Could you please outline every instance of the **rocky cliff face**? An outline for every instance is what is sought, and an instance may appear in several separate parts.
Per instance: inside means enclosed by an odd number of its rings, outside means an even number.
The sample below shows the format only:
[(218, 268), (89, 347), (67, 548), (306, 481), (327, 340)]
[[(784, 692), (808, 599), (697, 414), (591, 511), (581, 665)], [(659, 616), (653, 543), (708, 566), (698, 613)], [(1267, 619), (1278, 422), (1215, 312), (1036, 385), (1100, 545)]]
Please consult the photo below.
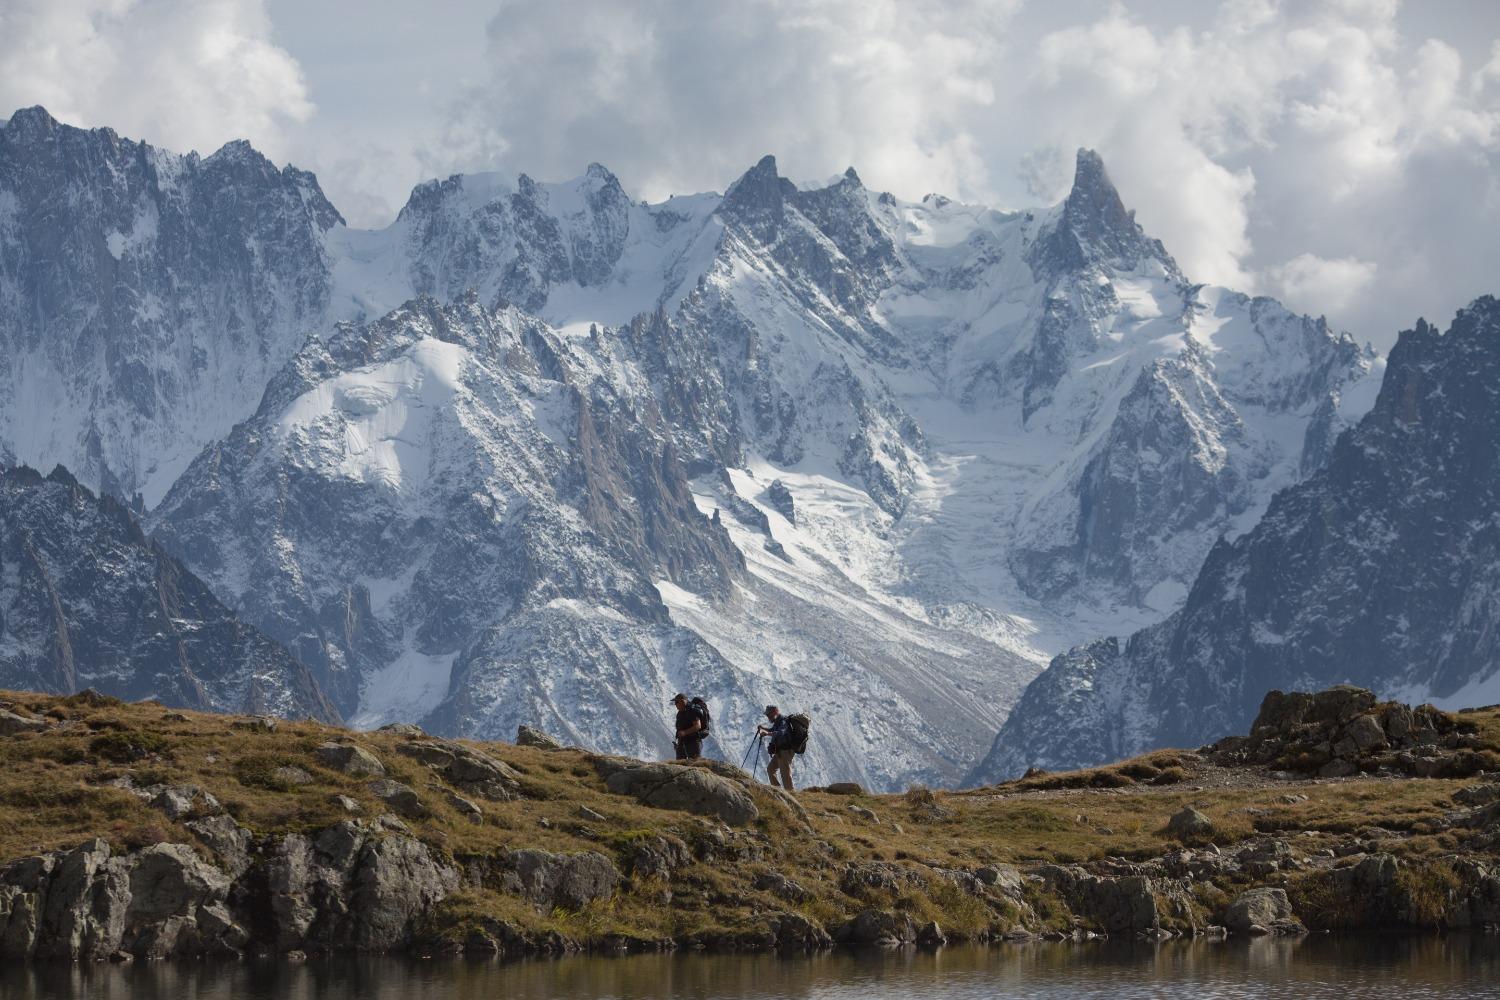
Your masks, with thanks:
[(1375, 406), (1357, 427), (1338, 437), (1324, 466), (1306, 481), (1279, 493), (1256, 528), (1234, 541), (1221, 541), (1208, 555), (1183, 609), (1122, 645), (1110, 639), (1060, 655), (1022, 698), (976, 777), (981, 780), (1016, 772), (1035, 762), (1047, 766), (1094, 762), (1161, 745), (1196, 745), (1222, 732), (1244, 729), (1265, 690), (1349, 682), (1391, 695), (1455, 706), (1493, 702), (1500, 693), (1495, 674), (1497, 621), (1495, 520), (1500, 514), (1500, 461), (1495, 384), (1500, 375), (1500, 304), (1486, 296), (1460, 311), (1446, 335), (1424, 322), (1403, 333), (1393, 350)]
[(153, 504), (198, 451), (251, 411), (268, 378), (297, 350), (307, 332), (326, 322), (331, 263), (323, 247), (324, 233), (343, 222), (308, 172), (277, 168), (243, 141), (230, 143), (209, 157), (178, 155), (120, 137), (109, 129), (83, 130), (59, 124), (39, 107), (17, 111), (0, 130), (0, 336), (0, 449), (39, 468), (64, 463), (92, 487), (128, 499), (141, 492)]
[(304, 666), (277, 643), (239, 619), (215, 598), (207, 586), (146, 536), (134, 516), (113, 498), (97, 498), (60, 468), (46, 478), (25, 467), (0, 472), (0, 685), (66, 694), (87, 687), (131, 699), (156, 698), (169, 705), (207, 710), (263, 713), (337, 721), (339, 717)]

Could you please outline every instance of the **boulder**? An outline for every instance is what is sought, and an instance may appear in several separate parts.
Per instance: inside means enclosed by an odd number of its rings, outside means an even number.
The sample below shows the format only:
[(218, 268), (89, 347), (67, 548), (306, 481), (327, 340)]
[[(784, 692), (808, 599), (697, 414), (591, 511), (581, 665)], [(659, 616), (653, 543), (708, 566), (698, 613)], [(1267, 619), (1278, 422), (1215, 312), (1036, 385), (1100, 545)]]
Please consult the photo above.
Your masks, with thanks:
[(856, 862), (846, 865), (840, 877), (840, 890), (847, 894), (858, 897), (871, 890), (886, 892), (900, 892), (908, 889), (925, 887), (927, 880), (917, 869), (899, 864), (883, 862)]
[(770, 918), (769, 924), (777, 949), (785, 951), (811, 951), (824, 949), (833, 946), (833, 940), (824, 928), (814, 920), (801, 914), (788, 912), (774, 915)]
[(744, 785), (705, 768), (665, 763), (646, 763), (615, 770), (606, 777), (606, 786), (613, 793), (632, 796), (645, 805), (715, 817), (727, 823), (738, 825), (753, 822), (759, 818), (759, 810)]
[(1058, 894), (1081, 920), (1111, 934), (1153, 935), (1160, 929), (1160, 915), (1157, 909), (1155, 888), (1150, 878), (1142, 875), (1128, 875), (1116, 877), (1094, 875), (1077, 866), (1048, 865), (1041, 868), (1037, 872), (1052, 891)]
[(560, 741), (543, 731), (523, 724), (518, 727), (517, 735), (515, 741), (517, 745), (533, 747), (546, 750), (557, 750), (564, 749), (564, 745)]
[(427, 739), (405, 743), (398, 747), (398, 752), (419, 760), (461, 791), (493, 801), (508, 801), (521, 797), (520, 774), (508, 765), (489, 755), (455, 741)]
[(823, 789), (826, 793), (841, 795), (864, 795), (866, 793), (862, 786), (854, 782), (836, 782), (828, 785)]
[(947, 938), (936, 921), (928, 921), (918, 929), (916, 937), (917, 944), (932, 947), (947, 945)]
[(669, 876), (672, 872), (692, 861), (692, 853), (687, 844), (675, 836), (662, 835), (642, 838), (632, 841), (624, 851), (630, 875), (640, 877)]
[(369, 783), (367, 787), (373, 794), (399, 815), (409, 818), (422, 818), (428, 815), (429, 811), (415, 791), (405, 784), (389, 779), (378, 779)]
[(271, 780), (280, 786), (295, 787), (311, 783), (314, 779), (312, 774), (302, 767), (295, 765), (282, 765), (275, 768), (271, 771)]
[(21, 942), (28, 950), (16, 955), (78, 960), (102, 958), (121, 947), (126, 909), (130, 902), (130, 876), (123, 859), (113, 857), (108, 843), (96, 837), (67, 852), (55, 852), (46, 864), (22, 867), (22, 885), (30, 884), (36, 902), (19, 915), (24, 922), (22, 932), (30, 941)]
[(350, 883), (348, 916), (354, 923), (349, 933), (353, 948), (364, 951), (384, 951), (410, 943), (414, 924), (459, 886), (458, 871), (436, 859), (425, 845), (411, 837), (398, 835), (379, 839), (365, 845), (358, 855)]
[(1187, 841), (1205, 839), (1213, 834), (1214, 828), (1212, 821), (1204, 814), (1192, 806), (1187, 806), (1171, 816), (1166, 825), (1167, 834), (1179, 840)]
[(509, 851), (500, 860), (505, 869), (499, 886), (504, 890), (523, 897), (541, 906), (579, 910), (596, 900), (612, 898), (620, 880), (620, 874), (608, 857), (592, 851), (568, 855), (533, 849)]
[(1020, 890), (1023, 883), (1023, 877), (1019, 869), (1007, 864), (996, 864), (981, 867), (973, 872), (974, 876), (984, 885), (995, 887), (1008, 891)]
[(910, 917), (904, 913), (873, 909), (863, 911), (839, 928), (834, 937), (842, 943), (895, 947), (916, 942), (917, 937), (916, 927)]
[(148, 800), (150, 806), (161, 811), (171, 820), (179, 820), (194, 814), (213, 814), (221, 811), (222, 807), (214, 796), (195, 784), (179, 784), (175, 785), (155, 785), (134, 791), (137, 795)]
[(848, 810), (857, 817), (867, 822), (877, 825), (880, 821), (877, 815), (871, 809), (855, 804), (848, 805)]
[(1304, 934), (1307, 930), (1295, 916), (1285, 890), (1278, 888), (1255, 888), (1241, 893), (1230, 905), (1225, 916), (1225, 926), (1232, 932), (1254, 934)]
[(50, 727), (46, 721), (21, 715), (6, 709), (0, 709), (0, 736), (11, 736), (21, 733), (32, 733), (45, 731)]
[(372, 753), (357, 745), (330, 741), (322, 743), (314, 752), (314, 756), (322, 765), (349, 775), (375, 778), (384, 777), (386, 772), (382, 763)]
[(425, 731), (415, 724), (398, 722), (393, 722), (379, 727), (378, 732), (386, 732), (413, 737), (422, 737), (426, 735)]
[(811, 893), (800, 884), (778, 872), (765, 872), (756, 876), (752, 882), (752, 888), (757, 891), (767, 892), (779, 899), (794, 903), (803, 903), (811, 898)]
[(444, 790), (444, 796), (449, 805), (471, 822), (482, 823), (484, 816), (483, 811), (477, 803), (449, 790)]

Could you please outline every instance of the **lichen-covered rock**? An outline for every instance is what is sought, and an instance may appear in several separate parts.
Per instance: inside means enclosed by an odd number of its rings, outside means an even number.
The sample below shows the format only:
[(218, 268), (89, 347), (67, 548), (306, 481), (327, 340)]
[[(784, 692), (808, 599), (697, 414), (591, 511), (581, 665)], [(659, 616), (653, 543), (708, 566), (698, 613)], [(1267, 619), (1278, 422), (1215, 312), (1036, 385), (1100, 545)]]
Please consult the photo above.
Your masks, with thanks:
[(533, 849), (506, 852), (502, 860), (504, 871), (500, 879), (500, 887), (544, 907), (561, 907), (575, 911), (598, 899), (609, 899), (620, 883), (620, 873), (609, 858), (592, 851), (568, 855)]
[(1184, 841), (1200, 840), (1211, 836), (1214, 831), (1213, 823), (1205, 814), (1190, 805), (1169, 817), (1166, 827), (1168, 835)]
[(459, 886), (458, 870), (434, 855), (425, 844), (405, 834), (387, 835), (378, 827), (347, 820), (319, 832), (315, 838), (292, 833), (273, 846), (264, 866), (266, 907), (271, 916), (275, 947), (280, 951), (345, 948), (368, 951), (388, 950), (410, 944), (415, 922)]
[(1038, 873), (1050, 889), (1058, 894), (1079, 918), (1105, 932), (1142, 935), (1156, 933), (1160, 928), (1160, 920), (1153, 883), (1149, 877), (1138, 875), (1115, 877), (1095, 875), (1080, 867), (1049, 865), (1039, 868)]
[(629, 875), (643, 877), (668, 876), (674, 871), (692, 861), (692, 853), (687, 844), (677, 837), (670, 835), (662, 835), (633, 840), (625, 852)]
[(179, 820), (194, 814), (212, 814), (221, 811), (220, 803), (212, 794), (194, 784), (178, 784), (174, 785), (153, 785), (134, 790), (135, 794), (147, 800), (150, 806), (163, 812), (169, 819)]
[(184, 825), (213, 851), (221, 867), (231, 879), (239, 879), (251, 865), (252, 834), (249, 830), (241, 826), (228, 814), (220, 814), (187, 821)]
[(18, 733), (31, 732), (43, 732), (49, 728), (49, 724), (44, 720), (23, 716), (6, 709), (0, 709), (0, 736), (11, 736)]
[(9, 958), (49, 958), (96, 961), (118, 954), (141, 958), (234, 953), (248, 941), (248, 933), (233, 919), (224, 903), (232, 881), (222, 871), (203, 862), (186, 844), (157, 844), (130, 855), (114, 856), (106, 842), (95, 839), (69, 851), (23, 860), (0, 870), (0, 955)]
[(863, 911), (839, 928), (833, 937), (841, 943), (872, 945), (882, 947), (895, 947), (917, 941), (917, 929), (910, 916), (902, 912), (872, 909)]
[(523, 724), (518, 727), (517, 735), (515, 741), (517, 745), (533, 747), (546, 750), (557, 750), (564, 749), (564, 745), (560, 741), (543, 731)]
[(329, 741), (322, 744), (314, 750), (314, 756), (322, 765), (350, 775), (375, 778), (384, 777), (386, 772), (384, 766), (374, 754), (357, 745)]
[(738, 825), (754, 822), (761, 813), (744, 785), (705, 768), (665, 763), (648, 763), (625, 767), (608, 774), (605, 785), (614, 793), (633, 796), (643, 804), (659, 808), (680, 810), (700, 815), (713, 816), (727, 823)]
[(415, 923), (459, 886), (456, 870), (438, 861), (424, 844), (410, 837), (397, 835), (375, 840), (364, 845), (350, 883), (350, 917), (353, 922), (351, 936), (353, 947), (363, 951), (385, 951), (408, 943)]
[(1232, 932), (1255, 934), (1306, 934), (1306, 929), (1295, 916), (1285, 889), (1263, 887), (1245, 891), (1235, 898), (1225, 914), (1225, 926)]
[(993, 864), (976, 869), (973, 874), (981, 883), (1005, 890), (1020, 890), (1023, 879), (1020, 870), (1009, 864)]
[(752, 883), (752, 889), (766, 892), (780, 899), (793, 903), (802, 903), (811, 898), (811, 893), (799, 883), (778, 872), (765, 872), (756, 876)]
[(422, 818), (428, 815), (429, 811), (416, 792), (409, 786), (391, 779), (378, 779), (369, 783), (367, 787), (378, 798), (398, 814), (408, 818)]
[(404, 743), (397, 751), (421, 761), (461, 791), (494, 801), (508, 801), (521, 796), (520, 774), (513, 768), (498, 759), (455, 741), (429, 739)]
[(785, 951), (814, 951), (831, 947), (834, 942), (823, 926), (813, 919), (798, 913), (787, 912), (772, 916), (768, 922), (777, 949)]

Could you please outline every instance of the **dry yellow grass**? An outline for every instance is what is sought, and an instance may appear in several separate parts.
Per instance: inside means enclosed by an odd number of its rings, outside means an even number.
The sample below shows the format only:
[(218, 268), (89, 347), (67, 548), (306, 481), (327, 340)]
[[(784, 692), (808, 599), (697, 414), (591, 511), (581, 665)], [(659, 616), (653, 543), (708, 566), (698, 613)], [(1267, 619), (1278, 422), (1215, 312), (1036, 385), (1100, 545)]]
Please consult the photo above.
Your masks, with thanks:
[[(1211, 785), (1201, 757), (1161, 751), (1113, 767), (1016, 782), (962, 793), (916, 789), (904, 794), (848, 796), (812, 791), (800, 793), (813, 829), (808, 833), (771, 795), (761, 792), (763, 856), (753, 860), (690, 864), (668, 884), (642, 881), (626, 893), (581, 913), (537, 914), (515, 899), (476, 889), (451, 898), (434, 920), (451, 929), (482, 913), (582, 939), (682, 937), (687, 931), (753, 934), (767, 915), (791, 904), (749, 888), (756, 875), (775, 869), (802, 884), (811, 893), (801, 910), (829, 925), (873, 902), (853, 899), (838, 890), (844, 860), (915, 862), (939, 868), (970, 869), (987, 863), (1084, 862), (1110, 857), (1145, 860), (1177, 847), (1162, 829), (1169, 815), (1191, 803), (1211, 817), (1221, 847), (1267, 831), (1311, 831), (1297, 842), (1308, 851), (1370, 826), (1417, 833), (1394, 848), (1412, 857), (1451, 847), (1435, 827), (1464, 781), (1421, 779)], [(238, 821), (260, 835), (318, 829), (348, 817), (334, 796), (352, 797), (369, 817), (386, 811), (361, 779), (322, 767), (312, 751), (327, 739), (354, 741), (379, 757), (391, 777), (415, 788), (433, 815), (410, 823), (416, 836), (447, 855), (458, 857), (526, 847), (565, 852), (599, 850), (621, 856), (634, 838), (669, 833), (692, 843), (708, 824), (682, 813), (649, 808), (607, 791), (587, 753), (548, 751), (502, 743), (473, 743), (523, 774), (525, 800), (481, 803), (484, 822), (472, 823), (444, 801), (434, 772), (396, 750), (406, 736), (388, 732), (355, 733), (311, 722), (282, 722), (274, 733), (234, 727), (229, 717), (171, 711), (158, 705), (109, 703), (0, 691), (0, 699), (27, 713), (66, 721), (64, 728), (0, 739), (0, 860), (72, 845), (95, 835), (126, 847), (164, 840), (194, 843), (191, 833), (112, 782), (129, 774), (136, 783), (194, 783), (214, 794)], [(884, 900), (963, 933), (994, 928), (994, 916), (965, 893), (937, 888)], [(272, 773), (281, 765), (297, 765), (313, 777), (306, 785), (278, 783)], [(1474, 715), (1484, 734), (1500, 740), (1500, 711)], [(604, 821), (579, 819), (581, 806), (603, 815)], [(868, 808), (880, 822), (860, 817), (849, 806)], [(1049, 902), (1038, 898), (1033, 907), (1046, 920)], [(1290, 789), (1306, 800), (1285, 801)]]

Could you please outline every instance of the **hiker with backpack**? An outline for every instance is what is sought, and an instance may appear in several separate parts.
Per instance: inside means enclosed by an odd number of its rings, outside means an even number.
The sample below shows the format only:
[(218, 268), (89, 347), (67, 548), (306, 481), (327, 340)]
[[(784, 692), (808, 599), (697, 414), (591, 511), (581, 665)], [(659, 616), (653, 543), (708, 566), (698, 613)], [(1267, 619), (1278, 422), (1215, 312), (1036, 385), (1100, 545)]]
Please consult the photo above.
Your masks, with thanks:
[(676, 707), (674, 748), (677, 760), (701, 758), (703, 740), (709, 735), (711, 727), (711, 716), (706, 703), (701, 697), (689, 698), (685, 693), (677, 693), (670, 703)]
[(784, 716), (776, 705), (768, 705), (764, 712), (769, 725), (757, 725), (757, 732), (770, 735), (769, 749), (770, 761), (767, 768), (769, 783), (790, 792), (794, 790), (791, 771), (794, 756), (804, 751), (807, 743), (808, 721), (805, 715)]

